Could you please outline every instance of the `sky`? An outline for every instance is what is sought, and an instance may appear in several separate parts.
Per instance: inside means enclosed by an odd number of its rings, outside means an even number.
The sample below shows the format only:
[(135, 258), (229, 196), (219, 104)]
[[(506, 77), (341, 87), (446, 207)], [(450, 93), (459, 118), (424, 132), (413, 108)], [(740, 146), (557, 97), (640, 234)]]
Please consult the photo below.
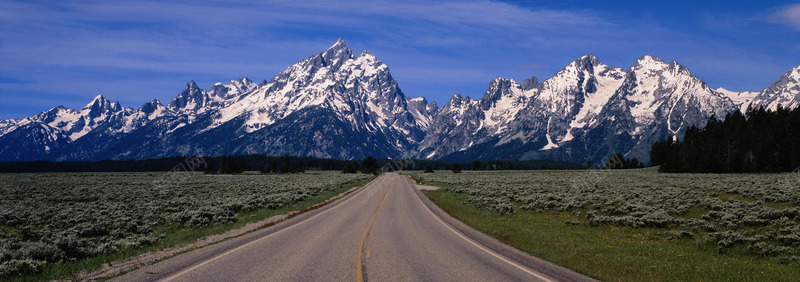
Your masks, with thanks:
[(492, 79), (499, 76), (521, 80), (533, 75), (544, 81), (584, 54), (594, 53), (603, 64), (627, 69), (645, 54), (684, 65), (713, 88), (722, 87), (737, 91), (761, 91), (794, 66), (800, 65), (800, 3), (791, 1), (477, 1), (151, 1), (0, 1), (0, 119), (20, 119), (61, 105), (78, 110), (99, 94), (133, 109), (156, 98), (167, 104), (193, 79), (205, 90), (215, 83), (246, 77), (256, 81), (269, 80), (291, 65), (328, 48), (340, 37), (357, 54), (367, 49), (387, 65), (407, 97), (423, 96), (443, 106), (455, 92), (480, 99)]

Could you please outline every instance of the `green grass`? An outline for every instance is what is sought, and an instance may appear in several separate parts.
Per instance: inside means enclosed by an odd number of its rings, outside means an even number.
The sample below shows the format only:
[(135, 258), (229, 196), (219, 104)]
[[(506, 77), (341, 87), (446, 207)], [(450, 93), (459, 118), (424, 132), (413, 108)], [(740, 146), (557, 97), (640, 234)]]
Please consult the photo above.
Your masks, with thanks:
[[(443, 189), (424, 192), (434, 203), (459, 220), (509, 245), (541, 258), (601, 280), (636, 281), (699, 281), (703, 280), (726, 281), (800, 281), (800, 262), (796, 261), (786, 264), (777, 264), (774, 259), (752, 257), (743, 246), (735, 246), (724, 255), (716, 252), (716, 246), (705, 242), (700, 238), (669, 239), (671, 233), (680, 229), (633, 228), (610, 226), (589, 226), (583, 219), (568, 213), (553, 214), (519, 210), (510, 215), (503, 215), (479, 209), (464, 203), (464, 194), (456, 194)], [(580, 225), (566, 225), (565, 221), (580, 221)]]
[(133, 257), (144, 253), (192, 243), (201, 238), (211, 235), (221, 234), (233, 229), (240, 228), (248, 224), (277, 215), (303, 210), (355, 187), (362, 186), (373, 179), (346, 184), (335, 190), (323, 191), (318, 195), (285, 207), (274, 209), (263, 208), (258, 210), (238, 213), (236, 222), (216, 224), (204, 227), (195, 228), (171, 224), (160, 226), (154, 234), (162, 234), (162, 238), (156, 245), (130, 250), (125, 250), (109, 254), (105, 254), (79, 261), (56, 263), (46, 265), (41, 273), (17, 278), (10, 281), (36, 281), (71, 278), (82, 271), (99, 269), (104, 263), (111, 263)]

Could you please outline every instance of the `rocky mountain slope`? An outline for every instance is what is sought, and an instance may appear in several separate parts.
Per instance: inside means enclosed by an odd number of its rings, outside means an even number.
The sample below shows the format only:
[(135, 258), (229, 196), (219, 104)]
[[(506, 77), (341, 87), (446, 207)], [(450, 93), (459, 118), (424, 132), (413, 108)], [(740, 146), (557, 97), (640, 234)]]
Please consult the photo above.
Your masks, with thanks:
[(571, 63), (563, 70), (541, 83), (535, 83), (535, 78), (526, 79), (525, 88), (513, 80), (498, 78), (490, 82), (488, 90), (480, 100), (473, 100), (457, 94), (439, 112), (435, 119), (436, 127), (429, 129), (416, 157), (458, 161), (474, 159), (552, 159), (583, 163), (590, 160), (596, 163), (615, 152), (622, 152), (627, 156), (648, 162), (650, 145), (654, 142), (668, 138), (679, 138), (690, 125), (703, 126), (710, 116), (724, 117), (728, 113), (762, 105), (773, 108), (778, 104), (797, 106), (798, 78), (797, 68), (783, 76), (769, 88), (759, 93), (710, 89), (706, 83), (691, 74), (688, 68), (675, 62), (666, 62), (651, 56), (642, 56), (631, 68), (625, 70), (604, 65), (590, 53)]
[(0, 125), (0, 160), (85, 160), (147, 158), (182, 155), (258, 154), (281, 155), (300, 155), (327, 158), (362, 158), (368, 155), (379, 157), (396, 157), (416, 148), (438, 107), (422, 98), (406, 98), (386, 66), (367, 51), (355, 57), (344, 41), (339, 40), (327, 50), (292, 65), (270, 81), (257, 85), (247, 78), (234, 80), (227, 84), (216, 83), (206, 92), (193, 81), (169, 104), (163, 105), (157, 100), (147, 103), (138, 109), (124, 108), (99, 96), (80, 111), (60, 107), (20, 121), (3, 121)]
[(577, 162), (598, 161), (617, 151), (647, 161), (650, 144), (658, 140), (680, 137), (691, 124), (702, 126), (711, 115), (721, 117), (730, 112), (763, 105), (773, 109), (779, 105), (795, 107), (800, 103), (800, 66), (787, 72), (768, 88), (760, 92), (732, 92), (723, 88), (711, 89), (684, 66), (649, 56), (642, 57), (627, 70), (603, 65), (593, 54), (585, 55), (543, 82), (532, 76), (521, 83), (500, 76), (491, 81), (483, 97), (477, 100), (456, 93), (442, 108), (422, 97), (407, 98), (385, 65), (367, 50), (356, 57), (341, 39), (328, 49), (292, 65), (272, 79), (258, 84), (246, 78), (231, 80), (229, 84), (217, 83), (205, 91), (191, 80), (177, 97), (165, 105), (155, 99), (137, 109), (126, 108), (99, 95), (79, 111), (58, 107), (21, 120), (0, 120), (0, 161), (137, 159), (184, 155), (210, 155), (255, 154), (307, 156), (324, 158), (359, 159), (369, 155), (394, 158), (407, 157), (447, 160), (498, 159), (551, 159)]

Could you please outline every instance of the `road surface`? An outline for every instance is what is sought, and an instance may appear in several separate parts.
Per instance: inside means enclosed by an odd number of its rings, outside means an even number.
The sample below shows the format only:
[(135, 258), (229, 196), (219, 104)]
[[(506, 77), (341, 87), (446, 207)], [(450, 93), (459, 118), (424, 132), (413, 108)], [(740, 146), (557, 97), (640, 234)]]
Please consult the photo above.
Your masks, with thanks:
[(590, 279), (574, 272), (528, 255), (505, 245), (469, 227), (445, 214), (418, 191), (408, 177), (387, 172), (348, 196), (322, 208), (293, 218), (289, 220), (249, 234), (180, 255), (134, 271), (114, 279), (120, 281), (369, 281), (585, 281)]

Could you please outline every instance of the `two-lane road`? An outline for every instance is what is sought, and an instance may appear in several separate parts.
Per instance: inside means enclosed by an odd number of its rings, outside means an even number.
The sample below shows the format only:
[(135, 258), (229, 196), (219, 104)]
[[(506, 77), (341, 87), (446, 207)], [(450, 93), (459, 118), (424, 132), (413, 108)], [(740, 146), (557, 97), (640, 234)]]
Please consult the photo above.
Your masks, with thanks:
[(122, 281), (164, 280), (181, 281), (360, 281), (366, 280), (387, 281), (429, 280), (442, 281), (485, 281), (588, 280), (587, 277), (529, 256), (504, 245), (450, 218), (421, 195), (407, 177), (387, 172), (354, 193), (319, 210), (307, 213), (276, 225), (227, 241), (187, 253), (129, 273), (116, 279)]

